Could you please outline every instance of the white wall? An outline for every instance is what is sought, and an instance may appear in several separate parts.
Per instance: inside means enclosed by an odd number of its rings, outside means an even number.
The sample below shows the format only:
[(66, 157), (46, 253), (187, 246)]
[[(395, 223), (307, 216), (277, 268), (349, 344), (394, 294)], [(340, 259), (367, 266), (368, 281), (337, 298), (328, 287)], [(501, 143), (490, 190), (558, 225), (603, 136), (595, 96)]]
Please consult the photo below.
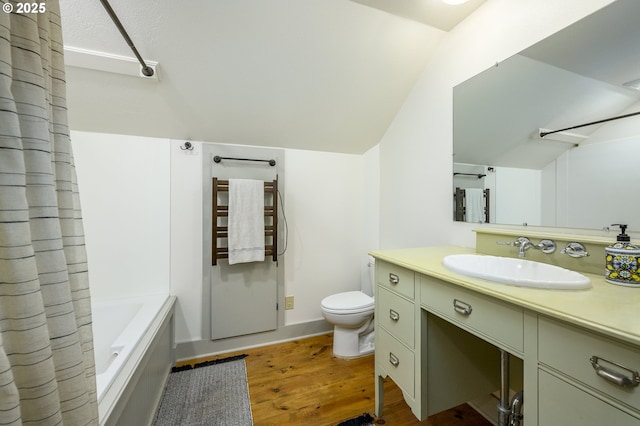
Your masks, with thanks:
[(474, 247), (475, 235), (470, 231), (479, 226), (462, 223), (455, 223), (451, 220), (452, 156), (452, 88), (457, 84), (490, 67), (605, 5), (612, 0), (591, 0), (564, 2), (553, 0), (490, 0), (445, 36), (391, 125), (380, 144), (381, 168), (381, 230), (380, 241), (382, 248), (387, 248), (447, 244), (455, 244)]
[[(182, 342), (206, 339), (202, 332), (207, 313), (202, 311), (202, 142), (193, 142), (193, 151), (180, 150), (183, 141), (81, 132), (72, 132), (86, 232), (92, 295), (97, 299), (170, 292), (178, 297), (176, 317), (176, 341)], [(285, 254), (285, 294), (295, 296), (295, 309), (285, 311), (285, 325), (321, 319), (320, 302), (323, 297), (336, 292), (359, 289), (362, 272), (366, 266), (368, 250), (377, 248), (378, 174), (378, 151), (375, 147), (364, 155), (341, 154), (298, 150), (285, 150), (286, 181), (284, 206), (289, 228), (288, 250)]]
[(84, 222), (92, 298), (119, 298), (169, 292), (170, 254), (169, 250), (170, 196), (169, 192), (170, 176), (169, 145), (167, 140), (139, 137), (126, 137), (80, 132), (71, 132)]
[[(638, 181), (636, 172), (640, 150), (640, 118), (630, 117), (601, 125), (578, 147), (567, 151), (552, 164), (556, 169), (557, 180), (556, 189), (556, 202), (559, 206), (557, 220), (558, 226), (599, 229), (609, 226), (613, 223), (622, 223), (630, 225), (628, 232), (640, 232), (640, 224), (637, 212), (640, 210), (640, 200), (633, 189)], [(640, 103), (635, 103), (620, 114), (627, 114), (640, 110)], [(589, 209), (589, 215), (580, 213)]]
[(171, 293), (178, 297), (176, 308), (176, 340), (180, 342), (200, 339), (202, 334), (203, 302), (203, 264), (202, 244), (203, 231), (202, 226), (203, 198), (202, 177), (203, 173), (202, 162), (202, 143), (192, 142), (193, 150), (179, 149), (185, 142), (181, 140), (170, 140), (171, 170), (171, 241), (170, 245), (171, 255)]
[[(364, 173), (361, 190), (363, 195), (363, 202), (362, 215), (359, 221), (364, 230), (363, 232), (362, 247), (360, 251), (365, 252), (379, 248), (380, 230), (380, 154), (379, 144), (363, 154), (364, 169)], [(368, 271), (363, 271), (368, 275)], [(366, 277), (363, 279), (370, 279)]]
[(289, 231), (288, 249), (285, 255), (285, 286), (287, 295), (295, 295), (295, 310), (285, 311), (286, 324), (296, 323), (321, 318), (320, 301), (325, 297), (336, 292), (360, 289), (360, 265), (366, 262), (366, 253), (362, 245), (364, 230), (362, 225), (364, 196), (362, 191), (363, 167), (362, 156), (295, 150), (286, 150), (286, 177), (285, 208)]
[[(636, 232), (640, 230), (638, 215), (640, 208), (640, 199), (637, 194), (637, 185), (640, 180), (637, 176), (638, 162), (640, 155), (640, 135), (636, 132), (634, 136), (630, 136), (620, 139), (584, 145), (566, 152), (557, 162), (572, 173), (564, 173), (565, 177), (557, 189), (558, 203), (564, 202), (564, 208), (559, 212), (558, 223), (562, 226), (569, 226), (581, 228), (601, 229), (615, 223), (630, 224), (630, 231)], [(588, 215), (580, 214), (586, 210), (590, 211)]]
[(559, 211), (558, 204), (562, 204), (562, 200), (557, 199), (556, 192), (557, 194), (556, 188), (558, 180), (556, 162), (555, 160), (541, 170), (541, 182), (540, 186), (541, 196), (541, 223), (543, 223), (547, 226), (558, 226), (557, 221), (557, 215)]
[(541, 226), (541, 185), (542, 173), (538, 170), (525, 169), (502, 167), (495, 167), (496, 188), (494, 197), (496, 202), (495, 213), (495, 223), (502, 224), (521, 224), (526, 223), (530, 226)]

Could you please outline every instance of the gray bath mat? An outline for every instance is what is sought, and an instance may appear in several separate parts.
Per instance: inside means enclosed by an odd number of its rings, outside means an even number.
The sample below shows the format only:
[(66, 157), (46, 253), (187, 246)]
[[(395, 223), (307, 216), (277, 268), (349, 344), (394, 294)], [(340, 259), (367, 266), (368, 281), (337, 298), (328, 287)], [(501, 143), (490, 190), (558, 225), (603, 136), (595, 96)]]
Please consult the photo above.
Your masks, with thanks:
[(198, 425), (249, 426), (253, 424), (245, 363), (243, 357), (234, 357), (201, 364), (192, 369), (174, 371), (170, 375), (154, 422), (154, 426)]

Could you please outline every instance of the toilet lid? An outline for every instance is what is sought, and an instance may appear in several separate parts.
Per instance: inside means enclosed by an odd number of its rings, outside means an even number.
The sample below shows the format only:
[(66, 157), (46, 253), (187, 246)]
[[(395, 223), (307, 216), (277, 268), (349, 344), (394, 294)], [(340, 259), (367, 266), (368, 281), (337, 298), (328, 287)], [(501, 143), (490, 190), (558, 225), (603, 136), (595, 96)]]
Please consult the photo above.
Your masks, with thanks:
[(374, 299), (371, 297), (360, 291), (351, 291), (331, 295), (322, 300), (322, 306), (326, 309), (338, 311), (360, 311), (370, 309), (374, 307)]

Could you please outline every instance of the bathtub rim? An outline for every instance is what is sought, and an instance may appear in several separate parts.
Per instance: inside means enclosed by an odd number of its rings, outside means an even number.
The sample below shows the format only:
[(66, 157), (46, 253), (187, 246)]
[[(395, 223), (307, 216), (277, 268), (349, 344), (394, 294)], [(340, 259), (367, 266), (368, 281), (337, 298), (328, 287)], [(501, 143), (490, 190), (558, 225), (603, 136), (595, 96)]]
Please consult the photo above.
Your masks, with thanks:
[[(119, 373), (110, 386), (105, 392), (98, 405), (99, 417), (99, 424), (102, 425), (106, 423), (113, 414), (117, 414), (118, 404), (125, 394), (132, 380), (138, 380), (135, 376), (138, 369), (145, 355), (149, 350), (162, 326), (174, 314), (175, 304), (178, 297), (171, 295), (166, 295), (166, 298), (159, 311), (139, 341), (137, 345), (130, 354), (128, 359), (121, 368)], [(172, 329), (172, 351), (175, 351), (174, 331)], [(167, 371), (167, 377), (170, 370), (169, 365)], [(175, 362), (175, 353), (173, 359)]]
[[(98, 373), (98, 367), (96, 363), (96, 377), (97, 399), (99, 404), (106, 393), (113, 383), (113, 379), (119, 374), (122, 366), (126, 364), (133, 349), (137, 346), (141, 339), (152, 326), (153, 321), (160, 312), (168, 296), (167, 294), (154, 294), (145, 296), (113, 299), (98, 299), (92, 301), (92, 308), (104, 308), (119, 307), (126, 305), (138, 307), (132, 316), (128, 317), (129, 321), (109, 343), (109, 352), (117, 352), (117, 356), (109, 362), (107, 368)], [(94, 343), (94, 358), (96, 354), (96, 347)], [(93, 325), (96, 321), (96, 317), (93, 317)], [(99, 318), (103, 321), (107, 318)]]

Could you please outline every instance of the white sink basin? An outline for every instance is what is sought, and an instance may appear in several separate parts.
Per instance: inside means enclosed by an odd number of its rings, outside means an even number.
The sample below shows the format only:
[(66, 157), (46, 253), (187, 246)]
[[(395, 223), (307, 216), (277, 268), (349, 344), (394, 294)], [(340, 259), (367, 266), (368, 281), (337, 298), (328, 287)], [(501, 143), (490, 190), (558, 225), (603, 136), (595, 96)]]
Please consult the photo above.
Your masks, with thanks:
[(514, 286), (550, 289), (576, 290), (591, 288), (591, 282), (589, 278), (577, 272), (556, 266), (538, 262), (520, 259), (485, 255), (462, 254), (446, 256), (443, 260), (444, 266), (453, 271), (465, 275)]

